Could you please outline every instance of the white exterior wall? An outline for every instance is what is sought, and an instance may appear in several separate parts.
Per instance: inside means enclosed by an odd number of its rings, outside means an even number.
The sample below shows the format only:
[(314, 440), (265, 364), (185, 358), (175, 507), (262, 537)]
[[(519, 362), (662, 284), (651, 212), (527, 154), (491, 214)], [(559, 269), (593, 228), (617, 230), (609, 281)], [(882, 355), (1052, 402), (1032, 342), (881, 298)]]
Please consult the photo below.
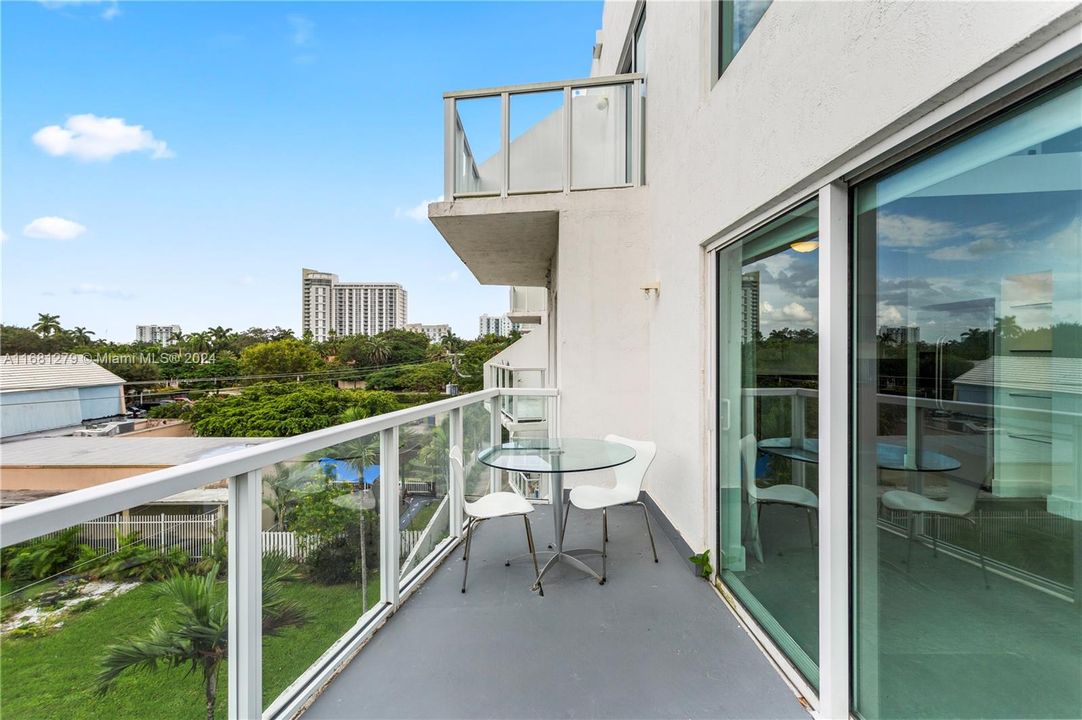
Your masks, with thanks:
[(181, 327), (174, 324), (172, 325), (136, 325), (136, 342), (161, 345), (168, 345), (173, 343), (173, 336), (181, 333)]
[[(713, 493), (709, 455), (713, 409), (710, 397), (708, 259), (701, 245), (782, 201), (803, 199), (798, 188), (814, 188), (835, 176), (837, 168), (1078, 22), (1077, 3), (936, 3), (786, 2), (775, 0), (721, 79), (714, 83), (715, 5), (703, 2), (649, 3), (646, 22), (646, 188), (624, 191), (621, 209), (609, 213), (584, 209), (590, 203), (580, 195), (573, 210), (561, 214), (558, 260), (554, 263), (555, 306), (550, 309), (564, 436), (616, 432), (656, 440), (660, 451), (648, 478), (648, 491), (693, 548), (713, 546)], [(637, 6), (629, 2), (608, 2), (604, 10), (598, 75), (617, 74)], [(660, 280), (659, 298), (643, 302), (638, 280)]]
[(407, 320), (407, 293), (400, 285), (393, 283), (341, 283), (337, 275), (308, 269), (302, 269), (302, 333), (311, 332), (315, 342), (325, 342), (333, 332), (340, 337), (359, 334), (374, 335), (390, 329), (403, 329)]

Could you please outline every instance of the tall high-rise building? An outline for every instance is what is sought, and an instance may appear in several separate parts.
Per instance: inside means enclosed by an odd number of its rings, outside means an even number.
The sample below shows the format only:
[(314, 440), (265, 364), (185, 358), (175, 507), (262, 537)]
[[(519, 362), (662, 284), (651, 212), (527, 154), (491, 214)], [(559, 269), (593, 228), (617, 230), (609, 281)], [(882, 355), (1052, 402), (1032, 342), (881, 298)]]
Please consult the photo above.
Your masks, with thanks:
[(181, 326), (174, 324), (169, 325), (136, 325), (136, 342), (160, 345), (162, 346), (172, 344), (175, 336), (181, 334)]
[(367, 283), (339, 282), (338, 275), (304, 268), (302, 272), (302, 333), (310, 332), (317, 343), (325, 341), (334, 334), (339, 337), (362, 334), (373, 335), (392, 329), (405, 328), (407, 317), (407, 293), (398, 283)]
[(405, 326), (406, 330), (423, 334), (432, 342), (438, 342), (443, 338), (453, 334), (450, 325), (446, 324), (432, 324), (412, 323)]
[(743, 273), (741, 286), (742, 298), (742, 344), (754, 343), (760, 332), (760, 279), (758, 271)]
[(496, 315), (482, 314), (479, 318), (479, 336), (483, 337), (491, 334), (505, 337), (510, 335), (513, 328), (513, 324), (506, 314), (500, 315)]

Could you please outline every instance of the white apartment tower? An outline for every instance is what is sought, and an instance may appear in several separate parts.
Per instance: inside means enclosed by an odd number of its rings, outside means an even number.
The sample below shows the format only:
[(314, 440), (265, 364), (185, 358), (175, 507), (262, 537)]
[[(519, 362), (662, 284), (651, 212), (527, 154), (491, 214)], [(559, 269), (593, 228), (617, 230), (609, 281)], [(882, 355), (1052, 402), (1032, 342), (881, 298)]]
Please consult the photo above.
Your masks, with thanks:
[(428, 338), (430, 342), (437, 343), (443, 338), (453, 334), (450, 325), (446, 324), (432, 324), (412, 323), (405, 326), (406, 330), (423, 334)]
[(390, 329), (405, 328), (407, 316), (407, 293), (398, 283), (340, 283), (338, 275), (304, 268), (302, 272), (302, 333), (310, 332), (315, 341), (322, 342), (333, 336), (363, 335), (375, 335)]
[(482, 314), (479, 318), (479, 336), (483, 337), (490, 334), (505, 337), (510, 335), (512, 330), (512, 323), (506, 314), (498, 315)]
[(169, 325), (136, 325), (136, 342), (143, 343), (154, 344), (163, 346), (173, 344), (175, 336), (181, 334), (181, 326), (174, 324)]

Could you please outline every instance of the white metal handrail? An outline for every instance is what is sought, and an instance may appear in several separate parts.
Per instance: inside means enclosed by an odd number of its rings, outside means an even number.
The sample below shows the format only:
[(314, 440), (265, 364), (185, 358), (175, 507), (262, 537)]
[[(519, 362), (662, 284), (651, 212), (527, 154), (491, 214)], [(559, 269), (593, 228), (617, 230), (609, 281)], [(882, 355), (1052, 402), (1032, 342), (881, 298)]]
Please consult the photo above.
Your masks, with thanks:
[[(400, 577), (400, 534), (397, 512), (383, 512), (380, 517), (380, 602), (365, 612), (353, 627), (297, 678), (264, 712), (262, 708), (262, 625), (261, 560), (262, 468), (349, 441), (379, 433), (381, 451), (381, 503), (384, 508), (399, 507), (399, 426), (436, 415), (448, 414), (451, 446), (463, 443), (463, 408), (491, 400), (492, 437), (499, 439), (499, 396), (533, 396), (547, 398), (556, 417), (559, 391), (549, 388), (500, 389), (494, 388), (447, 399), (309, 433), (0, 510), (0, 546), (5, 547), (203, 485), (229, 479), (228, 539), (228, 718), (233, 719), (293, 717), (371, 635), (382, 622), (397, 610), (402, 599), (414, 590), (462, 538), (463, 511), (456, 498), (455, 475), (448, 466), (451, 536), (434, 547), (429, 556), (404, 578)], [(491, 481), (495, 487), (498, 477), (493, 473)]]

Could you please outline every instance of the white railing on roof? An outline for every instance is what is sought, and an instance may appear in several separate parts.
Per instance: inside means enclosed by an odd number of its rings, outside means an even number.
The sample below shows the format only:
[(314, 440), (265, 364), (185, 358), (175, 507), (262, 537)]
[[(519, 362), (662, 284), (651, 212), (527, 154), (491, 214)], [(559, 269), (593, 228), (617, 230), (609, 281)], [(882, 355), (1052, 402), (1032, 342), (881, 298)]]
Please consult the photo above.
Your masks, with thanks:
[[(557, 417), (558, 392), (553, 389), (534, 388), (523, 390), (493, 388), (243, 449), (229, 453), (0, 510), (0, 546), (6, 547), (104, 517), (187, 490), (229, 479), (229, 500), (227, 521), (229, 650), (228, 677), (228, 718), (292, 718), (420, 584), (462, 538), (463, 510), (456, 500), (456, 474), (447, 469), (449, 499), (432, 518), (450, 519), (451, 536), (437, 542), (427, 529), (406, 541), (415, 546), (401, 556), (403, 537), (399, 525), (399, 427), (446, 413), (449, 417), (448, 447), (464, 446), (463, 411), (479, 403), (488, 403), (490, 423), (487, 437), (500, 441), (502, 430), (498, 406), (501, 396), (529, 395), (545, 398), (550, 405), (550, 417)], [(380, 506), (396, 510), (379, 514), (380, 602), (361, 616), (354, 627), (330, 647), (263, 712), (262, 705), (262, 621), (261, 566), (265, 534), (261, 531), (262, 499), (261, 469), (378, 433), (380, 437)], [(504, 480), (496, 471), (490, 471), (490, 486), (497, 490)], [(424, 559), (417, 559), (426, 544), (431, 550)], [(285, 550), (290, 541), (278, 541)], [(407, 573), (400, 573), (405, 558)]]

